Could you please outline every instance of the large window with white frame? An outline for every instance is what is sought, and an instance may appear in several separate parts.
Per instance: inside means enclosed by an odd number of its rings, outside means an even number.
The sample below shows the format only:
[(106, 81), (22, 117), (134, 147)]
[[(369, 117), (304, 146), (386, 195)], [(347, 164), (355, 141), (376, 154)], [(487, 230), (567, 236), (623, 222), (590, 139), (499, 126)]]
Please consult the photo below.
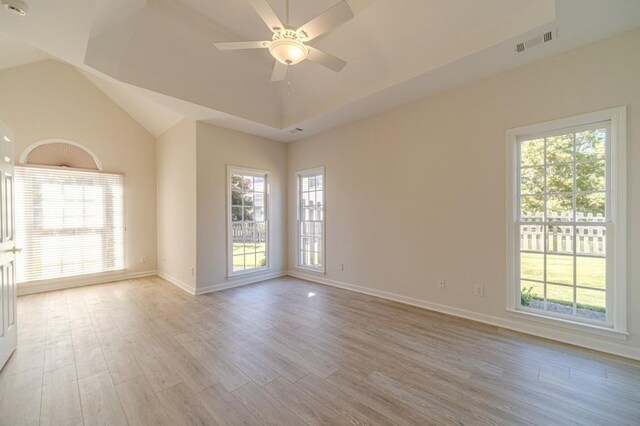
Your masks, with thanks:
[(124, 175), (74, 169), (32, 166), (17, 166), (15, 170), (16, 182), (16, 227), (17, 243), (24, 249), (18, 258), (17, 281), (20, 283), (123, 270), (125, 266), (124, 255)]
[(626, 330), (625, 235), (625, 109), (619, 108), (513, 130), (509, 132), (509, 140), (511, 183), (509, 198), (510, 295), (508, 307), (517, 311), (622, 331)]
[(324, 209), (324, 167), (297, 172), (297, 267), (324, 273), (324, 238), (325, 234)]
[(233, 167), (228, 167), (228, 238), (229, 276), (259, 271), (269, 268), (269, 182), (268, 177), (270, 172), (258, 170)]

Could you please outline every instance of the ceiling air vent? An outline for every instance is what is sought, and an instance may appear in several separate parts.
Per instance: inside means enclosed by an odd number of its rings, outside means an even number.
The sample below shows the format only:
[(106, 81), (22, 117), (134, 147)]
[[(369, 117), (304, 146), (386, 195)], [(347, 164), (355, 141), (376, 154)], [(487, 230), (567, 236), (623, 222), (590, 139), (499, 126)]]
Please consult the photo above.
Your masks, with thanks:
[(541, 35), (517, 44), (516, 44), (515, 48), (516, 52), (520, 53), (531, 48), (540, 44), (545, 43), (552, 41), (555, 37), (554, 31), (548, 31)]
[(291, 130), (290, 129), (289, 133), (294, 134), (302, 132), (304, 130), (301, 128), (295, 128)]

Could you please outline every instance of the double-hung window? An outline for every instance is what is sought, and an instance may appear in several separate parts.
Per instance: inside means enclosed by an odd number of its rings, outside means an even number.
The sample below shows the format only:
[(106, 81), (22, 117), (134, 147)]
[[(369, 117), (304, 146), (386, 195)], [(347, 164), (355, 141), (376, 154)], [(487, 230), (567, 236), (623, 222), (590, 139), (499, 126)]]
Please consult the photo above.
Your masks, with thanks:
[(297, 267), (319, 272), (324, 272), (324, 237), (325, 233), (324, 222), (324, 168), (318, 168), (297, 173)]
[(269, 204), (268, 200), (269, 190), (269, 172), (244, 168), (228, 167), (228, 240), (229, 276), (263, 270), (269, 268)]
[(508, 307), (514, 310), (624, 331), (626, 327), (625, 320), (626, 292), (625, 275), (625, 204), (624, 109), (620, 108), (509, 131), (510, 190), (509, 195), (510, 298)]
[(17, 244), (25, 250), (18, 257), (17, 282), (25, 282), (115, 271), (124, 270), (124, 222), (123, 175), (73, 169), (39, 167), (35, 166), (17, 166), (15, 170), (16, 184), (16, 230)]

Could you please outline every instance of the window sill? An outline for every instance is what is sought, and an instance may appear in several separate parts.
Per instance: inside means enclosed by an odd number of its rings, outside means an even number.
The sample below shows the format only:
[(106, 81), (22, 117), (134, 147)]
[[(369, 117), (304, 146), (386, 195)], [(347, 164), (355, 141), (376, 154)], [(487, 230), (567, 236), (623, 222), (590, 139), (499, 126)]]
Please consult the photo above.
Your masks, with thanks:
[(264, 267), (262, 268), (256, 269), (248, 271), (238, 272), (231, 274), (228, 275), (227, 278), (230, 281), (243, 277), (251, 275), (264, 273), (269, 272), (273, 269), (270, 267)]
[(308, 268), (300, 266), (295, 266), (293, 269), (304, 273), (308, 273), (320, 276), (324, 276), (326, 275), (326, 271), (324, 269), (320, 269)]
[(573, 321), (567, 319), (551, 317), (526, 311), (508, 308), (507, 312), (509, 316), (528, 319), (539, 323), (556, 327), (561, 327), (567, 330), (573, 330), (626, 341), (628, 339), (629, 333), (611, 328), (607, 327)]

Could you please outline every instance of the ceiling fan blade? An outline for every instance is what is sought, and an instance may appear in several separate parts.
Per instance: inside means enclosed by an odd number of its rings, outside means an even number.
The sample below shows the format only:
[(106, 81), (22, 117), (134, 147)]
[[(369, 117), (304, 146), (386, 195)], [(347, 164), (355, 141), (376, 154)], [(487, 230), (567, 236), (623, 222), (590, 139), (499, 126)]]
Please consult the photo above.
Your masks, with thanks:
[(320, 50), (311, 46), (305, 46), (308, 48), (309, 52), (307, 59), (319, 64), (334, 71), (339, 72), (343, 69), (347, 62), (341, 59)]
[(283, 81), (286, 77), (288, 69), (288, 65), (286, 65), (276, 60), (274, 68), (272, 74), (271, 81), (274, 82)]
[(305, 41), (311, 40), (331, 30), (348, 21), (354, 17), (354, 13), (346, 1), (341, 1), (341, 2), (330, 8), (310, 21), (303, 25), (297, 30), (299, 34), (303, 32), (307, 35)]
[(249, 0), (249, 1), (255, 10), (268, 27), (273, 31), (284, 28), (282, 23), (271, 7), (267, 0)]
[(236, 50), (249, 49), (268, 48), (271, 43), (270, 41), (244, 41), (240, 42), (224, 42), (214, 43), (215, 47), (219, 50)]

